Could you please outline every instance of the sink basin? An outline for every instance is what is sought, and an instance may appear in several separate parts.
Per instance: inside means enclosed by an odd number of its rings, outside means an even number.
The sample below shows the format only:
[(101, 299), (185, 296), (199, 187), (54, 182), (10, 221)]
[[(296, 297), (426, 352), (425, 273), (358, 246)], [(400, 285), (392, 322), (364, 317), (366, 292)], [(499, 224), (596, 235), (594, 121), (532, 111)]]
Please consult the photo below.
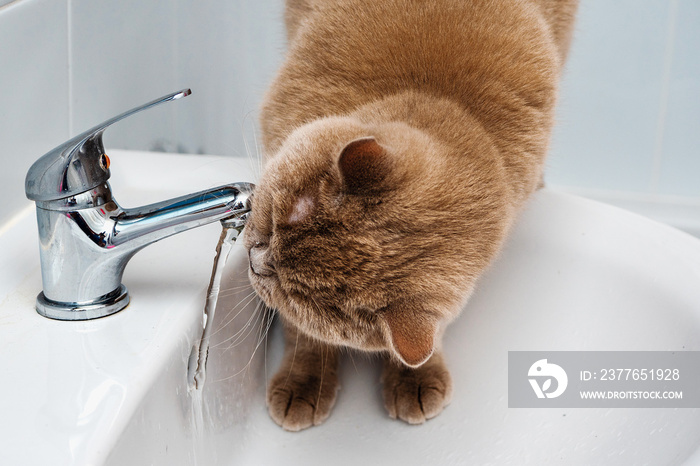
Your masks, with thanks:
[[(339, 398), (330, 418), (322, 425), (296, 434), (283, 431), (269, 419), (265, 405), (265, 382), (278, 366), (282, 352), (281, 332), (252, 295), (246, 276), (246, 256), (240, 245), (233, 248), (216, 313), (204, 389), (192, 390), (188, 380), (188, 367), (202, 331), (202, 308), (220, 227), (217, 223), (168, 238), (137, 253), (123, 277), (133, 300), (127, 309), (110, 317), (86, 322), (60, 322), (42, 318), (32, 309), (41, 284), (33, 205), (0, 229), (0, 358), (4, 384), (0, 385), (2, 464), (107, 465), (142, 464), (166, 465), (353, 464), (478, 464), (655, 465), (700, 464), (700, 409), (507, 408), (507, 351), (620, 350), (699, 351), (700, 347), (700, 240), (620, 209), (543, 188), (530, 200), (499, 258), (487, 272), (461, 316), (446, 332), (444, 347), (455, 385), (453, 402), (440, 416), (418, 427), (389, 419), (382, 406), (378, 359), (352, 352), (341, 365)], [(235, 181), (254, 181), (254, 172), (246, 159), (112, 151), (112, 186), (119, 202), (127, 208)]]

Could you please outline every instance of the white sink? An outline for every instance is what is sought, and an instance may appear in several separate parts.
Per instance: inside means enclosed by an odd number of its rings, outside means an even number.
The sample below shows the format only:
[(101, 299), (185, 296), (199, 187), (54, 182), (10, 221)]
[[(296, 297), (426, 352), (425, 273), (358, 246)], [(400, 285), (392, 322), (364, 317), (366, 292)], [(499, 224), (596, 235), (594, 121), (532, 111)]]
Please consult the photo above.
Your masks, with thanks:
[[(110, 317), (86, 322), (57, 322), (38, 316), (32, 306), (41, 287), (35, 219), (32, 206), (0, 230), (0, 391), (2, 464), (69, 464), (240, 465), (285, 464), (470, 464), (657, 465), (700, 464), (700, 409), (514, 409), (507, 406), (507, 352), (517, 350), (700, 350), (700, 241), (668, 227), (612, 207), (545, 189), (533, 197), (499, 258), (483, 279), (463, 314), (445, 333), (445, 350), (455, 384), (454, 400), (443, 414), (419, 427), (388, 419), (381, 402), (378, 361), (358, 354), (342, 363), (340, 396), (330, 418), (322, 425), (297, 434), (283, 431), (268, 418), (264, 400), (265, 380), (274, 372), (281, 356), (281, 336), (276, 326), (255, 352), (262, 333), (263, 316), (247, 285), (245, 253), (237, 245), (227, 269), (229, 289), (220, 297), (203, 391), (188, 390), (188, 361), (201, 333), (204, 294), (220, 229), (218, 223), (168, 238), (139, 252), (127, 267), (124, 280), (133, 300), (127, 309)], [(118, 202), (129, 208), (234, 181), (255, 181), (248, 162), (241, 159), (112, 151), (112, 185)]]

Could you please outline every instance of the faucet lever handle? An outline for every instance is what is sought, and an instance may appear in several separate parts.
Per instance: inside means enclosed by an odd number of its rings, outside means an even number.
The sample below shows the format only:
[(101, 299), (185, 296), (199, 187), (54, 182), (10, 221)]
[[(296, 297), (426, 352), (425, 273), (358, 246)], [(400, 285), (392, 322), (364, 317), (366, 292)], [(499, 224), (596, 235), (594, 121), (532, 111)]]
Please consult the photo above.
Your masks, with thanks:
[(104, 122), (74, 137), (50, 151), (36, 161), (28, 171), (25, 181), (25, 190), (27, 198), (37, 201), (48, 201), (60, 199), (76, 195), (94, 188), (108, 180), (110, 176), (109, 167), (104, 155), (104, 148), (102, 140), (102, 134), (109, 126), (133, 114), (165, 102), (182, 98), (191, 94), (190, 88), (167, 95), (127, 111)]

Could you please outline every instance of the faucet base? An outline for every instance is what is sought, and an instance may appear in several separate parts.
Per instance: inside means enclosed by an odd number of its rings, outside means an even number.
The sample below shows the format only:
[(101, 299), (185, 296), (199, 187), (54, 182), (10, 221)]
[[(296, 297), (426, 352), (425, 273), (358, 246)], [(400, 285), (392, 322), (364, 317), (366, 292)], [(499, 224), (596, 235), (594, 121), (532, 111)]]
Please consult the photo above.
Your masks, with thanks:
[(37, 297), (36, 309), (39, 314), (45, 317), (57, 320), (70, 321), (79, 321), (95, 319), (107, 316), (118, 312), (126, 307), (129, 303), (129, 297), (128, 292), (125, 286), (121, 286), (98, 300), (77, 303), (63, 302), (59, 302), (48, 299), (42, 291)]

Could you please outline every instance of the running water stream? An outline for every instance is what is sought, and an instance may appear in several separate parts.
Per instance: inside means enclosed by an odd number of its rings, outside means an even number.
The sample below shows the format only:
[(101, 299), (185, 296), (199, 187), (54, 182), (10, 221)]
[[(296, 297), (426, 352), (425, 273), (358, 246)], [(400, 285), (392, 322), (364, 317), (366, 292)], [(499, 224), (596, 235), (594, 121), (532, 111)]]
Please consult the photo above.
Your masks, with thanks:
[(206, 379), (206, 366), (209, 349), (209, 342), (212, 330), (220, 288), (221, 279), (228, 257), (235, 242), (242, 230), (245, 222), (245, 218), (237, 218), (229, 220), (222, 220), (222, 231), (216, 248), (216, 252), (210, 281), (207, 293), (203, 319), (203, 331), (199, 346), (197, 360), (196, 370), (193, 379), (193, 388), (200, 391), (203, 387)]

